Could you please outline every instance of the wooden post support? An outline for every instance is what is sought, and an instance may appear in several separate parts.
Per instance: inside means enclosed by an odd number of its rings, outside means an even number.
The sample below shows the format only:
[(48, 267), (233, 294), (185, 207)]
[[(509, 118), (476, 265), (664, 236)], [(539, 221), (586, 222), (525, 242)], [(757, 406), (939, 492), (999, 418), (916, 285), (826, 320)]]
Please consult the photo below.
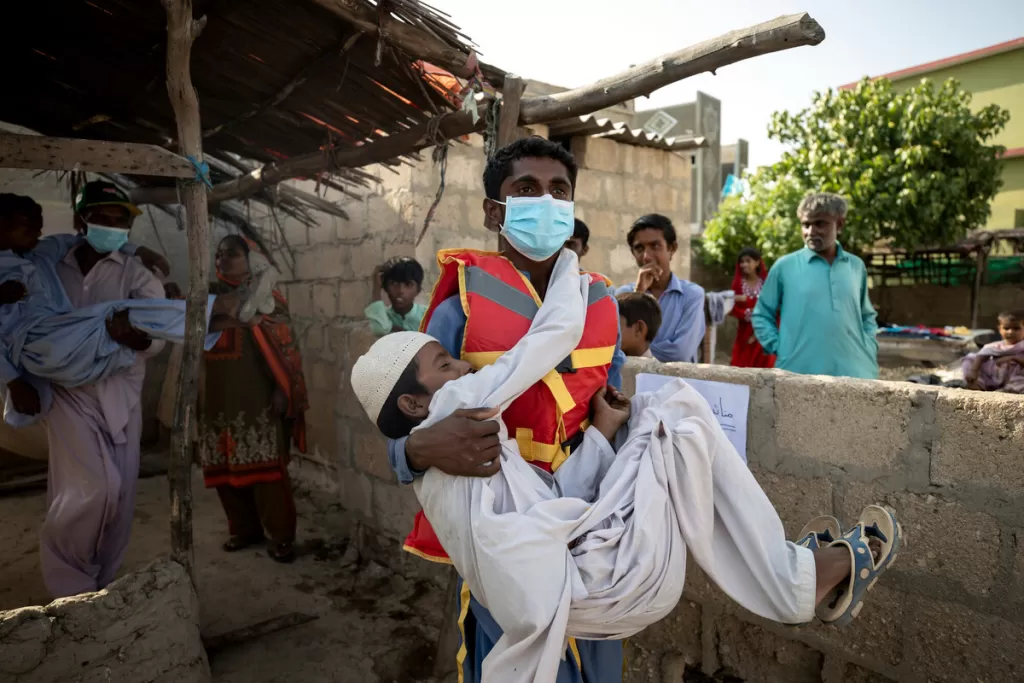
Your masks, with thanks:
[(970, 317), (972, 330), (978, 329), (980, 305), (981, 291), (987, 266), (988, 246), (979, 246), (977, 253), (976, 271), (971, 293), (971, 308)]
[(525, 87), (525, 83), (516, 75), (506, 75), (501, 105), (496, 149), (502, 147), (518, 138), (520, 110), (520, 104)]
[[(209, 237), (207, 188), (203, 182), (179, 182), (179, 190), (184, 202), (186, 214), (186, 231), (190, 265), (182, 369), (175, 410), (175, 421), (172, 433), (168, 473), (170, 487), (171, 557), (185, 568), (194, 581), (191, 475), (192, 453), (191, 434), (196, 433), (198, 380), (206, 329), (209, 259)], [(180, 153), (202, 163), (202, 132), (198, 99), (190, 77), (190, 56), (192, 44), (201, 31), (206, 20), (193, 20), (192, 0), (163, 0), (168, 18), (167, 29), (168, 33), (166, 69), (168, 93), (175, 115)]]

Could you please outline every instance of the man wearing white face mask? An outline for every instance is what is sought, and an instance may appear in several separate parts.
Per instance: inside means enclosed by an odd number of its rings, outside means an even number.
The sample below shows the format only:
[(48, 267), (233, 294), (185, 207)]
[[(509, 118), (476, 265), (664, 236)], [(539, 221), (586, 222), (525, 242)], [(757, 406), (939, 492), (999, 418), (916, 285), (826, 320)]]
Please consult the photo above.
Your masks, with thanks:
[[(440, 342), (450, 354), (478, 368), (493, 362), (525, 335), (545, 296), (556, 259), (574, 230), (573, 197), (578, 167), (572, 155), (561, 146), (538, 136), (513, 142), (498, 151), (484, 170), (486, 227), (502, 236), (500, 253), (462, 249), (444, 250), (438, 256), (441, 273), (423, 321), (423, 330)], [(518, 443), (523, 458), (547, 472), (557, 470), (582, 442), (592, 396), (608, 384), (619, 387), (624, 356), (620, 348), (618, 307), (606, 277), (591, 273), (584, 336), (575, 351), (503, 411), (501, 418)], [(451, 475), (489, 476), (499, 469), (498, 428), (491, 411), (459, 411), (452, 416), (409, 437), (389, 442), (389, 459), (400, 481), (407, 484), (433, 466)], [(463, 641), (458, 660), (462, 681), (480, 681), (482, 661), (501, 636), (502, 629), (464, 583), (460, 590), (459, 623)], [(559, 683), (608, 683), (621, 681), (622, 647), (618, 641), (570, 641), (558, 678)], [(419, 513), (404, 549), (426, 559), (439, 562), (449, 561), (427, 520)]]

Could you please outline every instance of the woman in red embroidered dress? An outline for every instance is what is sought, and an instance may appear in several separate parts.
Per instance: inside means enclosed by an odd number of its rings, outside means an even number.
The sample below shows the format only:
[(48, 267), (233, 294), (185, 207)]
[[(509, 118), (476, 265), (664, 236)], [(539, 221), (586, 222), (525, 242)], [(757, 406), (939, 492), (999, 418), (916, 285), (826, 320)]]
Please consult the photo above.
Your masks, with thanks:
[(731, 365), (737, 367), (774, 368), (775, 356), (766, 354), (754, 334), (751, 317), (767, 273), (760, 253), (755, 248), (745, 248), (740, 252), (731, 289), (736, 293), (735, 302), (731, 314), (739, 319), (739, 325), (732, 353)]
[[(301, 358), (288, 321), (287, 301), (276, 291), (277, 308), (256, 327), (231, 329), (205, 356), (199, 450), (206, 486), (216, 488), (228, 520), (230, 537), (223, 550), (234, 552), (263, 540), (265, 530), (270, 540), (268, 554), (280, 563), (293, 561), (296, 523), (295, 509), (287, 467), (292, 441), (299, 450), (305, 453), (306, 441), (304, 413), (308, 405)], [(254, 268), (272, 267), (257, 249), (240, 236), (230, 235), (220, 242), (216, 255), (217, 282), (211, 284), (210, 293), (228, 292), (246, 282)]]

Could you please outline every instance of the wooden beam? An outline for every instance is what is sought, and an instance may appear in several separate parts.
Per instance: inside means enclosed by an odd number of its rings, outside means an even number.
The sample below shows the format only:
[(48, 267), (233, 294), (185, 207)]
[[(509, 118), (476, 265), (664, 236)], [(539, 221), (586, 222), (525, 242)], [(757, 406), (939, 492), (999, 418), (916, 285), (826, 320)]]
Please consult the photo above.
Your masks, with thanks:
[[(297, 177), (312, 177), (320, 173), (384, 162), (435, 144), (435, 140), (430, 135), (430, 120), (364, 146), (336, 149), (331, 153), (321, 151), (266, 165), (236, 179), (216, 186), (210, 196), (211, 203), (247, 197), (271, 185)], [(446, 114), (438, 125), (441, 136), (452, 139), (483, 129), (489, 104), (486, 100), (478, 105), (479, 119), (475, 124), (470, 114), (461, 112)], [(131, 194), (132, 201), (138, 204), (156, 203), (171, 204), (177, 202), (173, 188), (148, 187), (134, 189)]]
[[(192, 451), (191, 435), (198, 432), (197, 402), (199, 373), (205, 335), (210, 259), (207, 190), (206, 185), (196, 182), (180, 183), (177, 191), (184, 199), (186, 214), (186, 233), (190, 265), (182, 368), (175, 409), (175, 422), (171, 437), (168, 473), (170, 488), (171, 557), (185, 568), (195, 582), (192, 528), (192, 504), (191, 481)], [(192, 0), (163, 0), (167, 15), (167, 30), (168, 34), (166, 68), (168, 94), (174, 111), (181, 153), (201, 162), (203, 158), (201, 121), (198, 99), (190, 77), (191, 47), (205, 24), (205, 18), (193, 20)]]
[(721, 67), (758, 56), (806, 45), (817, 45), (825, 39), (825, 33), (821, 26), (807, 14), (796, 14), (782, 17), (723, 35), (657, 58), (590, 85), (547, 96), (527, 99), (522, 102), (520, 123), (524, 125), (554, 121), (587, 114), (637, 97), (649, 95), (653, 91), (670, 84), (704, 72), (714, 72)]
[[(383, 25), (384, 39), (405, 53), (415, 58), (421, 59), (443, 68), (457, 76), (468, 78), (475, 74), (469, 66), (470, 54), (447, 44), (430, 33), (410, 24), (404, 23), (388, 16)], [(378, 13), (359, 0), (311, 0), (316, 4), (342, 19), (354, 25), (357, 29), (373, 36), (378, 36), (381, 31)], [(505, 71), (480, 61), (480, 70), (488, 82), (499, 89), (504, 85)]]
[(518, 137), (521, 99), (526, 85), (519, 77), (510, 74), (506, 76), (505, 85), (502, 95), (498, 128), (497, 147), (499, 148), (517, 139)]
[[(751, 57), (801, 46), (819, 44), (824, 38), (824, 30), (807, 14), (784, 17), (730, 33), (654, 60), (648, 64), (633, 68), (593, 85), (550, 96), (524, 99), (520, 105), (519, 125), (543, 123), (586, 114), (651, 92), (656, 89), (695, 74), (716, 69)], [(382, 162), (435, 144), (429, 121), (366, 145), (335, 150), (332, 155), (321, 151), (264, 166), (232, 181), (218, 185), (211, 195), (211, 202), (247, 197), (269, 185), (300, 176), (311, 177), (318, 173)], [(445, 115), (439, 127), (441, 134), (450, 139), (481, 130), (485, 124), (489, 101), (479, 103), (479, 119), (475, 124), (469, 114), (458, 112)], [(141, 188), (132, 193), (133, 202), (172, 204), (175, 199), (167, 188)], [(343, 0), (315, 0), (337, 5)]]
[(0, 168), (14, 168), (39, 170), (75, 171), (189, 178), (194, 176), (194, 170), (186, 159), (158, 146), (148, 144), (0, 133)]

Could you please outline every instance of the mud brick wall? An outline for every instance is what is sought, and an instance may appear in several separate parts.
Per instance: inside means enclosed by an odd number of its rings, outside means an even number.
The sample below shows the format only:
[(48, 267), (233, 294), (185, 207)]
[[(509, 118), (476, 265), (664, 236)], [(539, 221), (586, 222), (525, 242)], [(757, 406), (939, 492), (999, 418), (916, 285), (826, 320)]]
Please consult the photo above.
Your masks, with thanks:
[(771, 624), (741, 609), (714, 587), (691, 563), (683, 600), (672, 616), (628, 642), (629, 681), (679, 681), (675, 674), (690, 666), (708, 673), (729, 672), (747, 681), (850, 683), (987, 681), (1024, 681), (1024, 535), (1024, 400), (1017, 397), (880, 382), (856, 381), (709, 366), (631, 361), (625, 376), (626, 389), (632, 392), (637, 371), (748, 385), (751, 391), (748, 425), (749, 466), (777, 508), (791, 537), (813, 516), (832, 513), (847, 525), (867, 503), (883, 503), (897, 510), (908, 539), (896, 563), (871, 592), (856, 622), (844, 631), (818, 624), (797, 628)]
[(138, 683), (210, 683), (210, 670), (200, 637), (198, 598), (184, 569), (176, 563), (161, 561), (119, 579), (102, 591), (58, 600), (43, 607), (36, 606), (0, 612), (0, 681), (7, 683), (105, 683), (115, 681)]

